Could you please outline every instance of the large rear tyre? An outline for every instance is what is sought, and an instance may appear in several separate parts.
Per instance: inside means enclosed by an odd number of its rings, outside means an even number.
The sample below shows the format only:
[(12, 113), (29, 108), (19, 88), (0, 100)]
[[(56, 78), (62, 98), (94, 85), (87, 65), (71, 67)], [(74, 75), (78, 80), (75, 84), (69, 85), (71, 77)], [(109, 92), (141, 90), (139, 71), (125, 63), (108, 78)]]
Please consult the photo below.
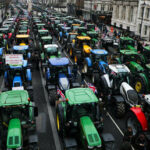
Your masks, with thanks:
[(118, 118), (122, 118), (125, 114), (126, 111), (125, 104), (124, 102), (116, 102), (115, 105), (115, 116)]
[(56, 124), (58, 133), (60, 137), (64, 137), (65, 133), (65, 129), (64, 116), (63, 117), (64, 113), (64, 109), (61, 104), (58, 104), (56, 110)]
[(131, 127), (133, 131), (133, 135), (135, 135), (141, 131), (142, 131), (142, 129), (141, 125), (138, 120), (137, 117), (132, 113), (134, 112), (129, 112), (127, 116), (126, 125), (126, 127)]

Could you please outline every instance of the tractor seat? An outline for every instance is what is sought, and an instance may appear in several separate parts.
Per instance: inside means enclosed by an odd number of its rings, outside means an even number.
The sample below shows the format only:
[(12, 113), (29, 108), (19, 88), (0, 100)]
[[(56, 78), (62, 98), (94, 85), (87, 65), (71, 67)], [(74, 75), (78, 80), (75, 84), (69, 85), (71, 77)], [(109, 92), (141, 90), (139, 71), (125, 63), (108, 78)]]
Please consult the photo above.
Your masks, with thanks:
[(134, 90), (128, 90), (127, 93), (128, 98), (130, 103), (134, 105), (137, 105), (138, 103), (138, 98), (139, 100), (137, 92)]

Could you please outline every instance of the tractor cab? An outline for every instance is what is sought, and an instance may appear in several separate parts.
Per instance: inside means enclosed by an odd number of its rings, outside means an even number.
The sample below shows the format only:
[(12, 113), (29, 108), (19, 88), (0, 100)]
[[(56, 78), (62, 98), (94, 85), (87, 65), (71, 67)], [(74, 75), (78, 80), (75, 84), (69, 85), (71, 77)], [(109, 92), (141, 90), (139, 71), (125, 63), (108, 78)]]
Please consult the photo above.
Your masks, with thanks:
[(41, 56), (42, 60), (47, 60), (51, 58), (61, 57), (60, 56), (60, 51), (58, 49), (58, 45), (54, 44), (47, 44), (49, 45), (44, 45), (44, 50), (42, 54), (41, 52)]
[(28, 34), (29, 31), (27, 30), (19, 30), (18, 33), (19, 34), (23, 35)]
[(143, 49), (142, 54), (143, 54), (145, 58), (147, 63), (149, 63), (150, 61), (150, 45), (148, 46), (143, 47)]
[(102, 39), (101, 40), (101, 47), (107, 49), (109, 49), (109, 47), (113, 47), (113, 38), (114, 37), (106, 36)]
[(71, 30), (74, 32), (76, 32), (80, 26), (80, 24), (72, 24), (71, 26)]
[(126, 65), (122, 64), (111, 64), (109, 65), (110, 83), (111, 85), (110, 86), (112, 89), (113, 90), (118, 92), (120, 87), (123, 82), (125, 82), (129, 83), (130, 74), (131, 74), (129, 69)]
[(127, 49), (125, 50), (130, 50), (137, 51), (137, 49), (135, 49), (135, 43), (134, 39), (133, 39), (129, 37), (120, 37), (120, 41), (119, 44), (120, 50)]
[(0, 28), (0, 34), (3, 34), (3, 38), (4, 38), (8, 35), (9, 31), (9, 28)]
[(36, 24), (37, 28), (37, 30), (41, 30), (45, 29), (45, 24), (43, 23), (39, 23), (41, 24)]
[(98, 33), (99, 32), (93, 31), (88, 31), (87, 34), (91, 39), (92, 47), (94, 48), (98, 48), (99, 46)]
[[(35, 116), (36, 118), (38, 114), (38, 110), (30, 100), (30, 98), (28, 92), (25, 90), (17, 89), (19, 90), (13, 90), (5, 92), (2, 92), (0, 95), (0, 109), (1, 115), (0, 122), (2, 122), (6, 124), (1, 126), (3, 138), (1, 140), (2, 144), (6, 147), (2, 149), (16, 149), (25, 148), (30, 149), (30, 147), (37, 147), (38, 149), (38, 140), (36, 140), (37, 136), (36, 131)], [(34, 136), (35, 141), (34, 142), (30, 140), (33, 136)], [(5, 127), (7, 124), (7, 128)], [(32, 132), (29, 131), (33, 130), (32, 131)]]
[(120, 62), (123, 63), (128, 63), (132, 61), (133, 61), (143, 66), (144, 66), (146, 62), (145, 58), (142, 54), (137, 52), (138, 51), (124, 50), (120, 50)]
[(84, 27), (85, 26), (85, 22), (78, 19), (74, 19), (74, 23), (76, 24), (80, 24), (80, 26)]
[(47, 30), (38, 30), (39, 38), (43, 37), (44, 36), (48, 36), (49, 35), (49, 31)]
[(90, 31), (95, 31), (95, 25), (93, 24), (87, 24), (86, 27), (87, 25), (87, 30)]
[(92, 49), (91, 52), (92, 62), (94, 63), (95, 62), (99, 62), (99, 63), (103, 62), (107, 63), (107, 58), (108, 52), (106, 50), (100, 49)]
[(82, 36), (87, 36), (87, 28), (85, 27), (79, 27), (78, 30), (78, 34)]
[(6, 54), (5, 59), (5, 68), (4, 77), (5, 89), (9, 90), (11, 89), (22, 88), (28, 90), (29, 93), (33, 101), (33, 92), (32, 81), (31, 64), (28, 63), (28, 61), (23, 59), (23, 55), (21, 54)]
[(13, 46), (13, 54), (22, 54), (24, 59), (27, 60), (25, 59), (30, 59), (31, 57), (31, 52), (29, 50), (29, 46), (27, 45), (23, 46), (19, 46), (15, 45), (17, 46)]
[[(60, 103), (56, 105), (56, 116), (57, 130), (60, 136), (65, 135), (65, 141), (64, 139), (65, 144), (65, 148), (85, 149), (90, 150), (88, 149), (93, 149), (97, 150), (101, 148), (102, 146), (102, 140), (99, 134), (98, 130), (101, 130), (103, 125), (102, 124), (100, 113), (98, 106), (98, 99), (90, 88), (71, 88), (73, 89), (66, 90), (64, 100), (59, 102)], [(94, 122), (98, 122), (95, 125)], [(61, 123), (62, 125), (60, 129), (60, 127)], [(65, 117), (64, 113), (65, 114), (67, 115)], [(76, 138), (79, 137), (81, 138)], [(94, 137), (96, 138), (91, 138)]]
[(29, 45), (29, 35), (27, 34), (19, 34), (17, 35), (16, 36), (16, 45), (22, 46)]
[(69, 59), (65, 57), (61, 57), (63, 58), (50, 58), (49, 61), (49, 68), (47, 70), (47, 75), (46, 73), (47, 81), (52, 84), (53, 82), (53, 85), (58, 85), (61, 90), (64, 91), (70, 88), (70, 84), (69, 79), (71, 76), (71, 71), (69, 65)]
[(71, 30), (71, 28), (69, 27), (61, 27), (61, 30), (59, 34), (59, 39), (58, 39), (63, 45), (64, 43), (67, 39), (68, 35)]
[(41, 37), (41, 42), (43, 46), (48, 44), (52, 44), (52, 37), (50, 36), (45, 36)]

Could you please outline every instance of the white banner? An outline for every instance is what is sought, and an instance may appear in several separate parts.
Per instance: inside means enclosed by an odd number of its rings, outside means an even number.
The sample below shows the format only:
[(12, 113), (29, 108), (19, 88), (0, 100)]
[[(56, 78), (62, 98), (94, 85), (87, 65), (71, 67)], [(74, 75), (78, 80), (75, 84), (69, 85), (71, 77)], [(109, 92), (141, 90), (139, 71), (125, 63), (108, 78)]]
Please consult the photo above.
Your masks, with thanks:
[(23, 64), (23, 55), (21, 54), (6, 54), (5, 57), (5, 63), (11, 65), (18, 65), (16, 66), (21, 65)]

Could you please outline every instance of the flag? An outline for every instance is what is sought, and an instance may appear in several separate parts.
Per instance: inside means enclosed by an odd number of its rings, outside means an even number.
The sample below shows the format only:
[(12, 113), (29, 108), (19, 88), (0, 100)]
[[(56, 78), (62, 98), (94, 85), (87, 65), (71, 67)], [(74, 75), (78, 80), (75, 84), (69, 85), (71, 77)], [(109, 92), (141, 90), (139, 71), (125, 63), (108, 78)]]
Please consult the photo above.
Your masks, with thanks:
[(89, 88), (95, 93), (97, 93), (97, 90), (95, 86), (90, 83), (87, 83), (88, 87)]
[(57, 95), (58, 95), (63, 99), (61, 100), (65, 100), (65, 96), (62, 91), (58, 88), (57, 89)]

